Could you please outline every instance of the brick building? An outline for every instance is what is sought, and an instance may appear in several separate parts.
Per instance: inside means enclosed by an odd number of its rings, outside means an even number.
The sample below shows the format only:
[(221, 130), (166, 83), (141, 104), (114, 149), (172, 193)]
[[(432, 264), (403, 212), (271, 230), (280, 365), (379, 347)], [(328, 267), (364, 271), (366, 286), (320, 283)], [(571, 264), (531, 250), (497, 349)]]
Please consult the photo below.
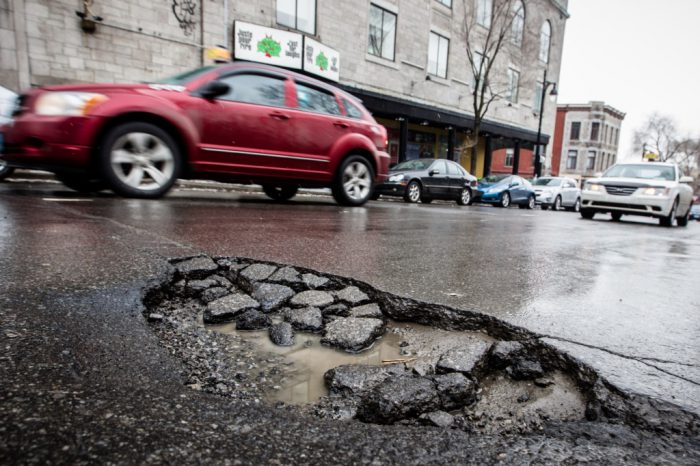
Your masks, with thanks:
[(557, 110), (553, 141), (552, 174), (566, 176), (576, 176), (582, 178), (591, 177), (616, 163), (618, 154), (620, 128), (626, 114), (602, 102), (593, 101), (586, 104), (574, 104), (558, 105)]
[[(146, 81), (206, 64), (204, 49), (219, 44), (235, 49), (235, 24), (249, 24), (294, 34), (306, 43), (315, 43), (335, 54), (338, 85), (358, 96), (390, 132), (389, 150), (396, 161), (423, 156), (453, 158), (480, 177), (507, 152), (517, 159), (523, 149), (521, 169), (532, 171), (530, 153), (536, 139), (542, 76), (546, 69), (548, 80), (558, 81), (567, 12), (568, 0), (350, 0), (341, 2), (320, 0), (162, 0), (154, 3), (131, 0), (0, 0), (0, 85), (17, 91), (28, 86), (75, 82)], [(504, 83), (503, 96), (495, 100), (483, 124), (477, 160), (472, 164), (470, 152), (465, 149), (466, 135), (473, 122), (472, 105), (473, 85), (466, 53), (466, 25), (480, 37), (486, 36), (500, 1), (510, 1), (516, 13), (508, 43), (493, 64), (492, 84)], [(554, 126), (554, 103), (544, 103), (542, 142), (547, 145)]]

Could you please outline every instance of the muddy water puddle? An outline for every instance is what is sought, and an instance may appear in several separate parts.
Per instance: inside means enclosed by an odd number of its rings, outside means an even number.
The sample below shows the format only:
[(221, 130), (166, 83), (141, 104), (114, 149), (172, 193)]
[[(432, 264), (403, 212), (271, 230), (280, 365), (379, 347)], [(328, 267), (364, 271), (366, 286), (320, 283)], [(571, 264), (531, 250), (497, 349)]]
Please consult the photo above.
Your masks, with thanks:
[(409, 368), (424, 365), (433, 365), (444, 351), (479, 340), (492, 342), (491, 338), (481, 333), (459, 332), (443, 330), (417, 324), (389, 321), (384, 335), (374, 343), (372, 347), (359, 353), (349, 353), (322, 345), (320, 335), (297, 333), (294, 345), (285, 347), (276, 345), (270, 341), (267, 331), (237, 331), (234, 324), (207, 326), (210, 330), (239, 337), (256, 345), (262, 356), (266, 354), (282, 355), (289, 366), (284, 370), (287, 375), (278, 389), (268, 397), (273, 401), (280, 401), (291, 404), (306, 404), (315, 402), (329, 393), (324, 381), (324, 375), (328, 370), (343, 365), (381, 365), (395, 363), (405, 363)]

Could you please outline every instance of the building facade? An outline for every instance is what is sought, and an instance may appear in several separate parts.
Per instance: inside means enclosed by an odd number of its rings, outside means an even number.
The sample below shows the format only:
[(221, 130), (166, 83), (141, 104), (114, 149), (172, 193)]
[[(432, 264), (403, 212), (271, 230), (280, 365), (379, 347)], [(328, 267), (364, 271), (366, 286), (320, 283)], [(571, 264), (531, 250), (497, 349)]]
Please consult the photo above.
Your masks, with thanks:
[(576, 104), (558, 105), (557, 110), (556, 121), (553, 142), (552, 173), (556, 175), (569, 176), (576, 176), (582, 178), (591, 177), (616, 163), (618, 155), (620, 128), (626, 114), (602, 102), (593, 101), (586, 104)]
[[(136, 0), (5, 0), (0, 3), (0, 85), (16, 91), (27, 87), (72, 82), (103, 82), (146, 81), (209, 63), (204, 49), (219, 44), (236, 51), (236, 24), (247, 24), (293, 34), (304, 42), (326, 48), (333, 57), (337, 76), (331, 80), (360, 98), (389, 133), (389, 150), (394, 162), (423, 156), (452, 158), (480, 177), (489, 172), (500, 152), (512, 154), (514, 171), (525, 170), (532, 165), (531, 151), (537, 138), (539, 116), (542, 110), (541, 142), (547, 145), (554, 128), (555, 103), (541, 100), (545, 72), (548, 81), (558, 82), (568, 0), (349, 0), (341, 2), (322, 0), (163, 0), (155, 3)], [(467, 57), (467, 42), (480, 63), (490, 63), (489, 52), (478, 49), (498, 21), (503, 5), (507, 5), (510, 31), (498, 56), (493, 61), (487, 91), (494, 99), (482, 125), (476, 160), (471, 160), (469, 133), (474, 121), (472, 106), (476, 85), (471, 63)], [(304, 54), (304, 48), (282, 43), (282, 54)], [(546, 172), (550, 165), (549, 156), (544, 163)]]

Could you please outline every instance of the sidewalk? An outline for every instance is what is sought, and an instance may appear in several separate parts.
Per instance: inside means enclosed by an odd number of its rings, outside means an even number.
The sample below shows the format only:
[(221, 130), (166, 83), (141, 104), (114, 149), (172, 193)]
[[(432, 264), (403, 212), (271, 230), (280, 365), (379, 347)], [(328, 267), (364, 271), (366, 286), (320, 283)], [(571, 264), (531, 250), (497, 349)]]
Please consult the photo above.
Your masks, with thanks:
[[(248, 184), (227, 183), (205, 180), (178, 180), (176, 183), (176, 188), (183, 189), (232, 192), (259, 193), (263, 193), (262, 186), (254, 184), (246, 185)], [(60, 183), (52, 173), (43, 171), (18, 169), (13, 175), (7, 178), (9, 181), (24, 182)], [(331, 195), (330, 189), (313, 189), (301, 188), (298, 193), (313, 195)]]

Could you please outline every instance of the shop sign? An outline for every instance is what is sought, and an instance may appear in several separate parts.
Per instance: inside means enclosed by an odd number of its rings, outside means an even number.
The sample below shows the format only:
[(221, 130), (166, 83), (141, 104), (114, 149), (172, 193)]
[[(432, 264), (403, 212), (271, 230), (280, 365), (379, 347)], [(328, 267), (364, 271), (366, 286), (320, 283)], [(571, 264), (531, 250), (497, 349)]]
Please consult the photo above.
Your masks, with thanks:
[(338, 82), (339, 78), (340, 57), (337, 51), (314, 40), (308, 37), (304, 37), (304, 53), (303, 70), (309, 73), (317, 75), (326, 79)]
[(234, 25), (234, 55), (236, 59), (258, 62), (287, 68), (302, 69), (302, 50), (303, 36), (299, 34), (238, 21)]

